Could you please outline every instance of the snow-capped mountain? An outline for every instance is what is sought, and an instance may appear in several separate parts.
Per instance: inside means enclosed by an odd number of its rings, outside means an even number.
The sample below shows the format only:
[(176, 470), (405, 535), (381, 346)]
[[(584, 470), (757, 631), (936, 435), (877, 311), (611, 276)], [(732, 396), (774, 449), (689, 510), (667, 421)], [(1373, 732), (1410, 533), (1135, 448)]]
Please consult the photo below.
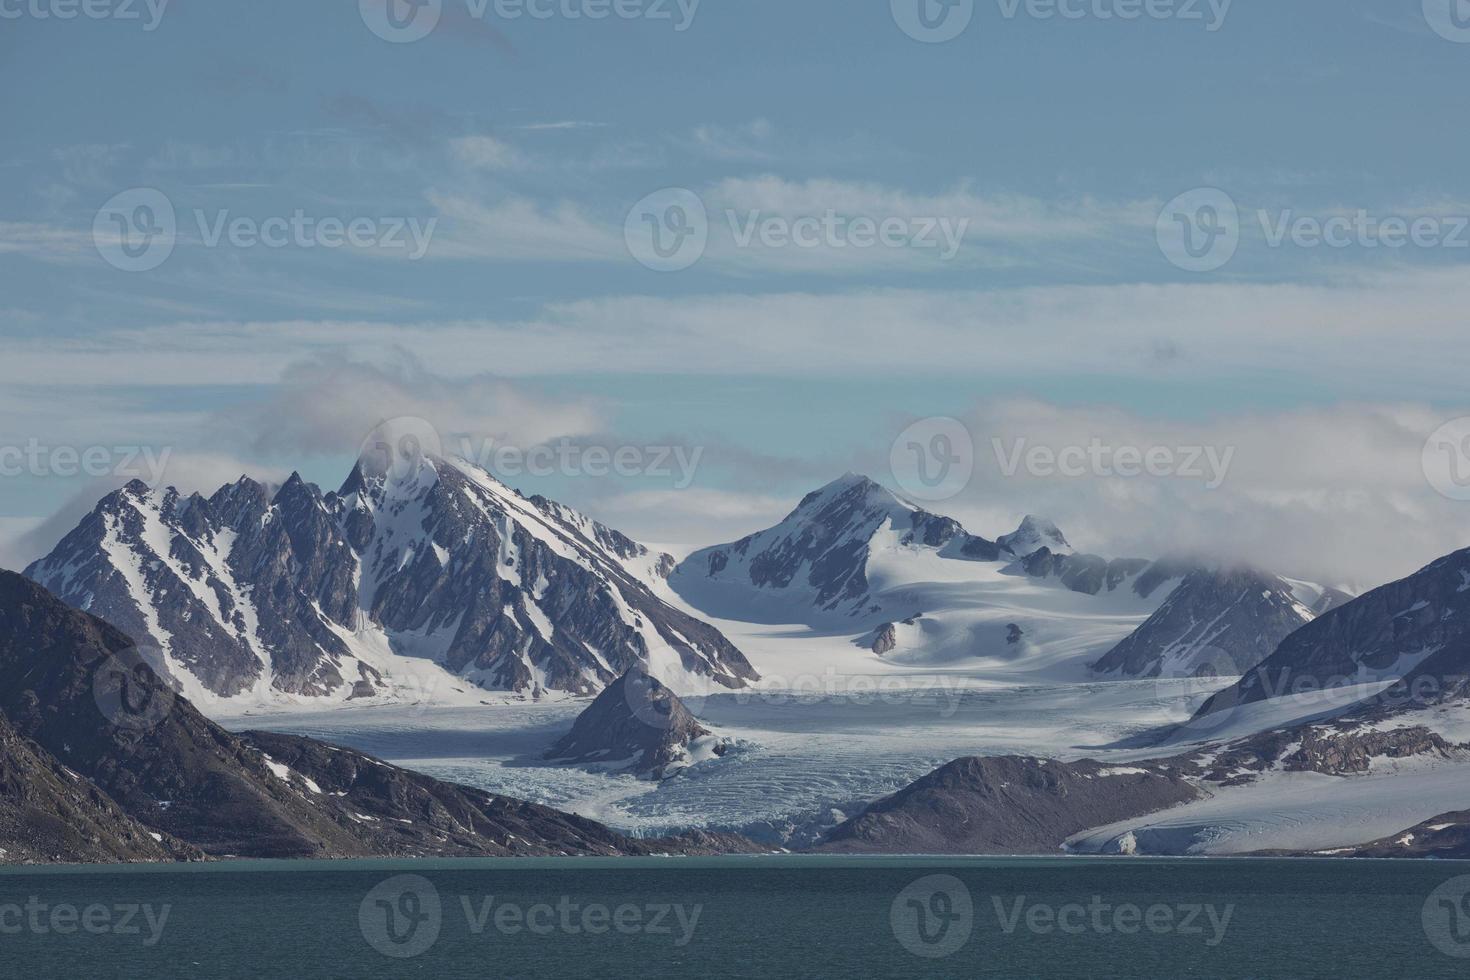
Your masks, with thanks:
[[(780, 524), (730, 544), (698, 550), (681, 562), (669, 579), (670, 587), (695, 609), (724, 619), (774, 623), (802, 623), (823, 634), (849, 635), (854, 644), (891, 663), (915, 665), (989, 663), (1004, 671), (1045, 672), (1060, 664), (1065, 675), (1085, 674), (1085, 661), (1103, 654), (1150, 615), (1164, 596), (1151, 589), (1116, 588), (1093, 594), (1029, 573), (1013, 551), (967, 530), (952, 518), (927, 512), (867, 478), (850, 474), (808, 495)], [(1039, 538), (1066, 538), (1050, 523), (1033, 517), (1011, 537), (1021, 547)], [(1129, 571), (1128, 582), (1149, 566), (1144, 561)], [(1051, 556), (1044, 545), (1033, 556)]]
[(196, 700), (287, 695), (337, 699), (388, 696), (433, 699), (484, 689), (524, 692), (594, 693), (639, 664), (672, 684), (684, 677), (738, 688), (757, 676), (742, 654), (714, 628), (662, 602), (648, 586), (672, 561), (559, 504), (519, 495), (470, 463), (420, 456), (408, 466), (363, 458), (338, 492), (325, 494), (295, 475), (275, 492), (245, 477), (207, 498), (132, 484), (106, 497), (54, 550), (25, 573), (72, 605), (104, 618), (140, 641), (154, 643), (185, 692)]
[[(1325, 702), (1328, 693), (1404, 680), (1415, 701), (1461, 692), (1470, 673), (1470, 548), (1450, 554), (1406, 578), (1381, 587), (1331, 609), (1286, 638), (1271, 655), (1242, 677), (1239, 683), (1210, 699), (1198, 712), (1202, 716), (1276, 698), (1316, 699)], [(1362, 688), (1362, 698), (1378, 692)]]
[(1018, 557), (1027, 557), (1043, 548), (1047, 548), (1051, 554), (1067, 555), (1073, 553), (1073, 549), (1059, 528), (1049, 520), (1028, 514), (1016, 531), (997, 538), (997, 544)]
[(696, 551), (680, 564), (668, 582), (696, 609), (727, 619), (808, 624), (823, 631), (850, 631), (856, 644), (893, 663), (943, 663), (989, 659), (1030, 671), (1064, 663), (1074, 676), (1087, 676), (1091, 661), (1102, 676), (1139, 677), (1236, 673), (1259, 662), (1289, 633), (1311, 619), (1329, 591), (1254, 571), (1234, 572), (1187, 560), (1112, 559), (1076, 553), (1061, 530), (1047, 519), (1029, 515), (1015, 531), (992, 540), (970, 533), (953, 519), (924, 511), (864, 477), (850, 474), (808, 495), (780, 524), (732, 543)]
[(853, 617), (874, 611), (867, 568), (879, 534), (893, 536), (904, 546), (922, 547), (947, 557), (965, 560), (995, 560), (1006, 552), (993, 542), (968, 534), (955, 520), (926, 512), (899, 498), (867, 477), (850, 473), (807, 495), (780, 524), (732, 543), (696, 551), (677, 567), (685, 582), (700, 579), (752, 589), (807, 603), (823, 612)]
[(1216, 570), (1203, 568), (1190, 572), (1149, 619), (1092, 666), (1097, 674), (1139, 677), (1237, 676), (1255, 665), (1287, 636), (1316, 617), (1313, 610), (1291, 584), (1277, 576), (1246, 568)]

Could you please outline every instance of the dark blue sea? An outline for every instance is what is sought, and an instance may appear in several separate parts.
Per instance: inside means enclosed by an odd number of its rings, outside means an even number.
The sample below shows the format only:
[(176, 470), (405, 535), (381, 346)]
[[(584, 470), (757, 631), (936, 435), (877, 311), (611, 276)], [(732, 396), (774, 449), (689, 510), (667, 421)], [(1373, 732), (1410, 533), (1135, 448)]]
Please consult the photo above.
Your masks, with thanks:
[(6, 869), (0, 872), (0, 975), (9, 978), (432, 978), (981, 977), (1462, 978), (1470, 974), (1470, 864), (1429, 861), (854, 858), (786, 856), (703, 859), (570, 859), (457, 861), (253, 862), (161, 867)]

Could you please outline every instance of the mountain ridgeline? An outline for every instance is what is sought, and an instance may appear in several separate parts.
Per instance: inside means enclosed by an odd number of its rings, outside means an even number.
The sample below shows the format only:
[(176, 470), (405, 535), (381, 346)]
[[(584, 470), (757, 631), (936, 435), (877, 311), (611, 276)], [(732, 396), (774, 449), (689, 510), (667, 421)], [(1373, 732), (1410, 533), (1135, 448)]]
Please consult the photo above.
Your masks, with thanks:
[[(1075, 552), (1062, 531), (1048, 519), (1028, 515), (1015, 531), (992, 540), (970, 533), (958, 521), (925, 511), (865, 477), (850, 474), (810, 494), (779, 524), (736, 541), (693, 552), (670, 576), (670, 585), (696, 608), (727, 618), (811, 623), (826, 629), (847, 626), (861, 636), (860, 645), (886, 658), (930, 657), (949, 664), (966, 656), (1005, 659), (1080, 647), (1095, 676), (1142, 677), (1238, 674), (1266, 657), (1287, 635), (1307, 623), (1342, 594), (1259, 570), (1180, 559), (1111, 559)], [(1073, 599), (1040, 595), (1023, 587), (1027, 581), (1074, 593)]]
[(446, 684), (537, 694), (547, 691), (593, 694), (637, 664), (734, 688), (757, 678), (744, 656), (718, 630), (666, 604), (649, 588), (673, 561), (572, 510), (540, 497), (524, 498), (472, 464), (429, 457), (391, 461), (363, 458), (338, 491), (325, 494), (295, 474), (277, 491), (245, 478), (206, 497), (132, 483), (108, 496), (49, 554), (25, 573), (79, 609), (94, 613), (160, 651), (164, 665), (198, 699), (279, 693), (339, 700), (389, 695), (406, 686), (414, 697), (426, 696), (418, 669), (427, 661), (444, 669)]
[(1238, 683), (1211, 698), (1199, 710), (1200, 717), (1279, 697), (1302, 696), (1319, 699), (1325, 693), (1399, 681), (1406, 699), (1432, 701), (1460, 694), (1470, 676), (1470, 548), (1445, 556), (1408, 577), (1373, 590), (1333, 608), (1285, 639), (1270, 655), (1247, 672)]

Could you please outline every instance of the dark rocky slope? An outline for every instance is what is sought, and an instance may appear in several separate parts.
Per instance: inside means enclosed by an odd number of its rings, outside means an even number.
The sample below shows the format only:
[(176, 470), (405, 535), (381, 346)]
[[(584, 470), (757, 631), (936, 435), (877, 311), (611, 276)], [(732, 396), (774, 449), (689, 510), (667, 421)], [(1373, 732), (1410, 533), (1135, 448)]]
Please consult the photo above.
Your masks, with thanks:
[[(392, 766), (357, 752), (291, 736), (254, 733), (234, 736), (211, 722), (161, 680), (126, 636), (92, 616), (71, 609), (28, 579), (0, 571), (0, 674), (10, 681), (0, 693), (0, 715), (77, 777), (79, 789), (102, 812), (120, 812), (118, 827), (133, 839), (141, 828), (164, 835), (164, 847), (116, 855), (158, 860), (186, 855), (172, 837), (212, 856), (301, 857), (617, 854), (650, 853), (651, 844), (630, 840), (593, 821), (440, 781)], [(22, 809), (35, 799), (63, 814), (68, 803), (43, 795), (45, 756), (35, 761), (15, 753), (20, 778), (3, 795), (3, 806)], [(85, 860), (106, 855), (106, 844), (64, 852), (64, 860)], [(656, 845), (675, 852), (686, 843), (677, 838)], [(705, 840), (687, 843), (697, 853), (712, 846)]]
[(1447, 690), (1461, 685), (1470, 673), (1470, 548), (1447, 556), (1406, 578), (1381, 587), (1330, 610), (1286, 638), (1271, 655), (1231, 686), (1206, 702), (1197, 713), (1201, 716), (1284, 695), (1329, 691), (1357, 684), (1403, 679), (1419, 686)]
[(1057, 854), (1066, 839), (1086, 829), (1161, 810), (1202, 796), (1201, 791), (1181, 774), (1157, 763), (1117, 768), (1088, 760), (1070, 763), (1027, 757), (964, 757), (939, 768), (831, 830), (815, 850), (854, 853)]
[(1431, 858), (1445, 860), (1470, 860), (1470, 811), (1457, 811), (1437, 816), (1393, 835), (1355, 847), (1327, 852), (1316, 852), (1320, 855), (1379, 858)]
[(668, 686), (636, 667), (608, 687), (578, 716), (571, 731), (547, 751), (546, 758), (555, 762), (598, 765), (659, 779), (688, 762), (691, 745), (698, 739), (713, 738)]
[(1290, 585), (1279, 577), (1249, 568), (1201, 569), (1191, 571), (1151, 617), (1092, 666), (1095, 673), (1137, 677), (1182, 676), (1236, 676), (1258, 664), (1290, 634), (1312, 620), (1315, 612), (1297, 600)]
[(203, 857), (199, 851), (161, 834), (157, 836), (131, 817), (87, 779), (61, 765), (44, 750), (17, 735), (6, 720), (0, 716), (0, 862), (11, 864), (63, 862), (74, 863), (103, 863), (176, 860)]

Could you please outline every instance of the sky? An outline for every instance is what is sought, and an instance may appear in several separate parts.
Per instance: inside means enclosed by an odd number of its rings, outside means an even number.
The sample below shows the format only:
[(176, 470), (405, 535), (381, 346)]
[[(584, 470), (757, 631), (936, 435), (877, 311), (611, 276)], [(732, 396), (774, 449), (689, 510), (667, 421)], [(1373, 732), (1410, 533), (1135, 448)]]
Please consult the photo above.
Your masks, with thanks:
[(130, 477), (208, 491), (245, 473), (277, 481), (294, 470), (333, 489), (365, 443), (404, 433), (480, 460), (514, 486), (549, 494), (649, 542), (677, 549), (729, 540), (777, 521), (804, 493), (852, 469), (995, 537), (1032, 512), (1053, 518), (1080, 548), (1118, 557), (1188, 549), (1356, 588), (1379, 584), (1470, 542), (1470, 396), (1466, 392), (1470, 241), (1470, 5), (1458, 0), (520, 0), (264, 0), (234, 5), (172, 0), (0, 0), (0, 564), (20, 565), (46, 551), (102, 493)]

